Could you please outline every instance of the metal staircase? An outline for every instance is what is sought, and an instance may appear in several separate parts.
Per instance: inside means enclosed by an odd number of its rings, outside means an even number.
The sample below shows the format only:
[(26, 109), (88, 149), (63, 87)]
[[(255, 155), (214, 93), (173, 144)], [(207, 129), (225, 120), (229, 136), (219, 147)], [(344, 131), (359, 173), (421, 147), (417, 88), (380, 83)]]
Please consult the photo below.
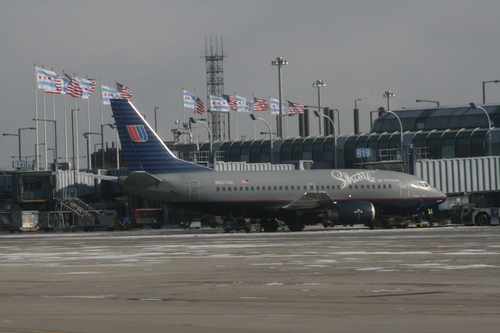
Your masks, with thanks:
[(57, 209), (61, 212), (65, 211), (69, 211), (80, 217), (95, 217), (100, 215), (100, 212), (96, 210), (84, 202), (77, 198), (76, 193), (76, 189), (62, 189), (55, 197), (57, 201)]

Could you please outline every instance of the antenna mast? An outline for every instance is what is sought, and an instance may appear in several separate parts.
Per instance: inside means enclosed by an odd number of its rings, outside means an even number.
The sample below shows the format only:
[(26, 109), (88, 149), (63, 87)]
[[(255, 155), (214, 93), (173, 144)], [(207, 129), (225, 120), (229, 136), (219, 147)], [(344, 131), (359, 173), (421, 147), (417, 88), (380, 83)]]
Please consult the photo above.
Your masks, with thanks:
[[(222, 35), (220, 39), (221, 45), (219, 49), (217, 35), (215, 38), (215, 50), (213, 43), (212, 36), (210, 36), (210, 45), (208, 48), (207, 36), (205, 36), (205, 53), (204, 57), (206, 62), (207, 92), (208, 110), (210, 110), (210, 95), (222, 97), (224, 93), (223, 59), (228, 56), (223, 51)], [(228, 118), (228, 139), (230, 138), (229, 125), (229, 113), (209, 111), (207, 119), (208, 118), (209, 125), (213, 136), (212, 140), (225, 140), (226, 138), (225, 128), (226, 124), (226, 114)]]

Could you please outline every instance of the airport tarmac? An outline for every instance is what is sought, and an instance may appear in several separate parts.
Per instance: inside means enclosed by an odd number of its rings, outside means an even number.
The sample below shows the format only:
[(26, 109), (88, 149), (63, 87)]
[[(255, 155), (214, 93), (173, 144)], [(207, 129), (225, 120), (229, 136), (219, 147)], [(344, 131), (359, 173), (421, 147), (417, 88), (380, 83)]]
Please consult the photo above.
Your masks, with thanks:
[(497, 332), (500, 322), (500, 227), (459, 227), (415, 228), (387, 230), (370, 230), (363, 228), (339, 228), (299, 232), (214, 234), (213, 230), (153, 230), (118, 232), (77, 232), (0, 234), (0, 332), (277, 332)]

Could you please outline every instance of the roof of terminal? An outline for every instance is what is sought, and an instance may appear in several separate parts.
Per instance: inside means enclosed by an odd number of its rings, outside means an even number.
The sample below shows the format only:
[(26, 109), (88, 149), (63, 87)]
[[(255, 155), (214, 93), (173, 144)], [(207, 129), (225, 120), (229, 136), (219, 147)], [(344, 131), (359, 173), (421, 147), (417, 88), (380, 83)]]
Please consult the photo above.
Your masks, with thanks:
[[(482, 109), (474, 109), (469, 106), (449, 106), (447, 107), (421, 108), (417, 108), (397, 110), (392, 110), (401, 120), (404, 132), (409, 131), (415, 132), (421, 130), (425, 131), (468, 128), (488, 128), (488, 119)], [(400, 131), (400, 125), (398, 119), (391, 113), (385, 113), (374, 121), (372, 128), (372, 132), (391, 132)], [(487, 111), (491, 120), (492, 128), (496, 124), (500, 124), (500, 104), (490, 104), (481, 106)]]

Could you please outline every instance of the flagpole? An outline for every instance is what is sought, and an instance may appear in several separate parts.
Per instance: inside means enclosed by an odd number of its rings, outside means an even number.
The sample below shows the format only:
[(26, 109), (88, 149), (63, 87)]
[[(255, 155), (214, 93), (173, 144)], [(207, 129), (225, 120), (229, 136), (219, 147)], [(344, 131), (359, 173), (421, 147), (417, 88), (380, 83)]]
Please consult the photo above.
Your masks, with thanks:
[[(269, 121), (271, 130), (273, 128), (272, 125), (272, 116), (271, 103), (270, 99), (271, 99), (270, 95), (268, 95), (268, 99), (269, 111), (269, 118), (270, 116)], [(271, 134), (271, 142), (272, 140), (272, 132)]]
[(46, 118), (46, 101), (45, 92), (44, 90), (43, 99), (43, 109), (44, 129), (44, 160), (45, 158), (44, 166), (44, 170), (47, 170), (48, 168), (47, 157), (47, 132), (46, 123), (47, 125)]
[[(196, 122), (194, 125), (194, 133), (195, 131), (194, 137), (197, 143), (198, 142), (200, 141), (198, 131), (198, 127)], [(194, 109), (193, 109), (196, 121), (198, 121), (198, 112), (196, 112), (197, 105), (197, 101), (193, 101), (194, 105)], [(190, 129), (192, 125), (191, 122), (188, 122)], [(195, 97), (196, 95), (196, 89), (193, 89)], [(185, 107), (183, 110), (185, 111)], [(185, 120), (185, 115), (184, 118)], [(199, 146), (198, 147), (199, 149)]]
[(76, 152), (76, 156), (74, 156), (74, 160), (77, 162), (74, 161), (76, 170), (78, 171), (80, 170), (79, 163), (79, 141), (78, 136), (79, 138), (78, 132), (79, 134), (78, 127), (78, 114), (77, 99), (75, 96), (75, 130)]
[[(37, 80), (36, 63), (34, 63), (35, 77), (34, 75), (35, 81), (34, 79), (35, 87), (35, 119), (38, 119), (38, 100), (37, 93), (38, 87)], [(39, 135), (38, 126), (35, 126), (36, 130), (35, 129), (36, 134), (35, 147), (35, 157), (36, 169), (38, 172), (39, 168), (38, 149), (39, 144), (38, 135)]]
[(237, 96), (235, 91), (234, 94), (234, 98), (236, 98), (236, 103), (237, 107), (235, 119), (236, 131), (236, 140), (240, 139), (239, 138), (239, 134), (238, 117), (238, 100), (236, 96)]

